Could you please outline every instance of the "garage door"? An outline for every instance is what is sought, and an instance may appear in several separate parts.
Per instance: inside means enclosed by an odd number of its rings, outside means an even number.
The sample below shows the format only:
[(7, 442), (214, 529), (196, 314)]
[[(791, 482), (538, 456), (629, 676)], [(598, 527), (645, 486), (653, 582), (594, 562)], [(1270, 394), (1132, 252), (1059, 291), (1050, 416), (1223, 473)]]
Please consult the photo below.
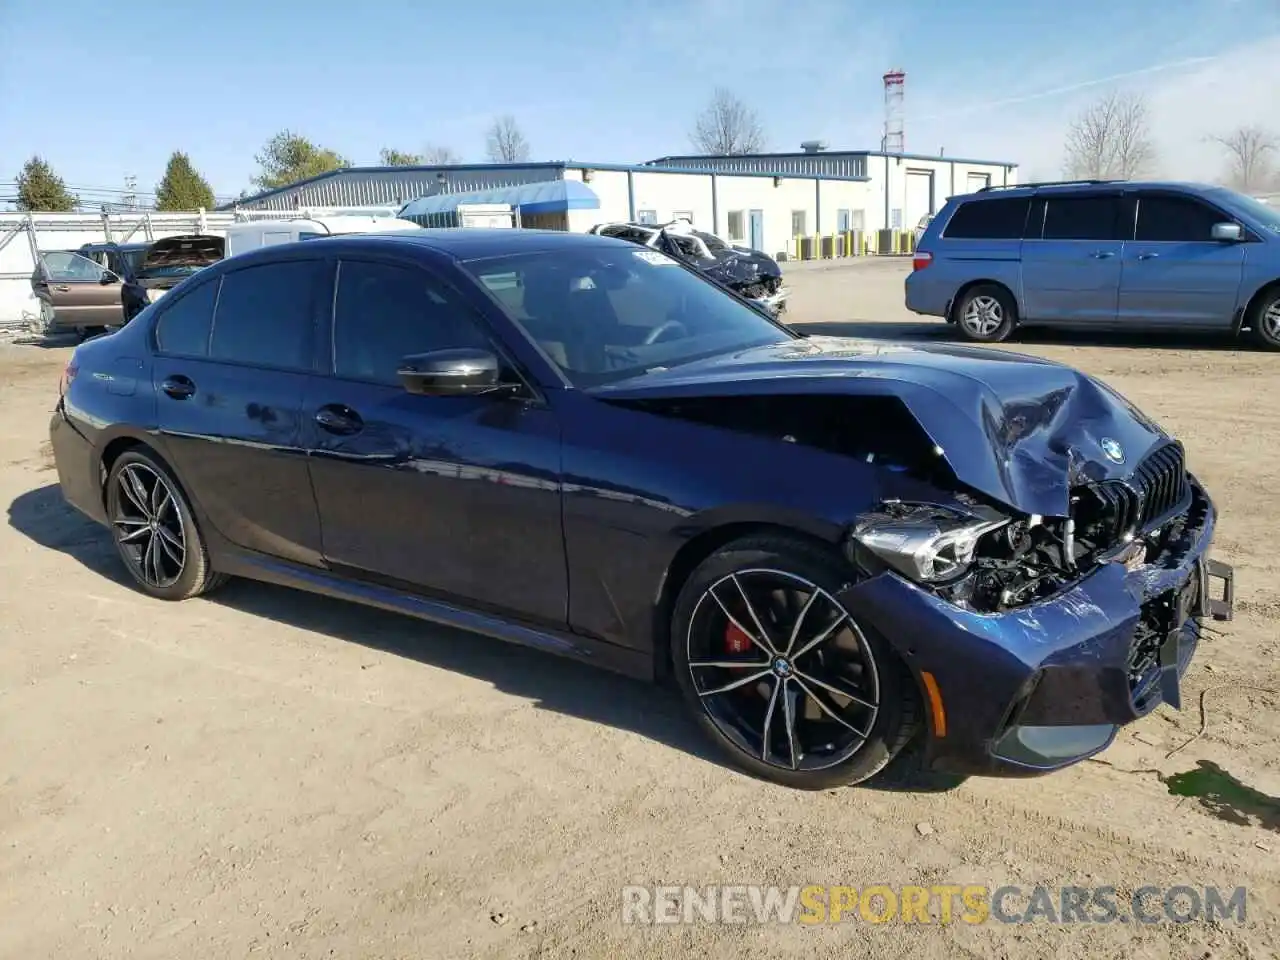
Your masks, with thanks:
[(922, 219), (933, 212), (933, 175), (931, 171), (918, 171), (908, 170), (906, 178), (906, 201), (904, 215), (904, 226), (908, 229), (914, 228)]
[(990, 174), (980, 173), (969, 173), (967, 176), (967, 192), (971, 193), (976, 192), (990, 185)]

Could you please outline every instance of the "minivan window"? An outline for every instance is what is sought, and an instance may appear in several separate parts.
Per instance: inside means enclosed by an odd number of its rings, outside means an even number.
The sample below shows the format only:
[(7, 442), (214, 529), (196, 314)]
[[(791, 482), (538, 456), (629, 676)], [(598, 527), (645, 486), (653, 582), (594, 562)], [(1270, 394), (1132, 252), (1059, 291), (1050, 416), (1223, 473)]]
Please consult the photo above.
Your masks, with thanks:
[(1210, 197), (1218, 199), (1229, 207), (1233, 207), (1244, 210), (1253, 220), (1255, 225), (1280, 234), (1280, 208), (1255, 198), (1224, 188), (1214, 188), (1206, 192)]
[(399, 386), (397, 372), (404, 357), (439, 350), (466, 347), (492, 349), (473, 312), (452, 292), (419, 269), (384, 263), (344, 260), (339, 265), (334, 307), (333, 356), (334, 372), (339, 377)]
[(312, 367), (313, 299), (319, 261), (303, 260), (275, 262), (224, 273), (208, 352), (214, 359), (292, 370), (304, 370)]
[(1000, 198), (995, 199), (971, 200), (963, 203), (952, 216), (945, 229), (945, 237), (952, 239), (1022, 239), (1030, 199), (1024, 198)]
[(1120, 205), (1118, 196), (1048, 196), (1043, 233), (1043, 240), (1117, 240), (1116, 223)]
[(157, 323), (155, 336), (160, 353), (180, 356), (203, 357), (208, 355), (210, 333), (219, 284), (217, 279), (202, 284), (176, 300), (166, 302)]
[(1212, 240), (1212, 227), (1228, 219), (1223, 213), (1191, 197), (1153, 194), (1141, 194), (1139, 198), (1136, 234), (1136, 240), (1148, 242), (1207, 242)]

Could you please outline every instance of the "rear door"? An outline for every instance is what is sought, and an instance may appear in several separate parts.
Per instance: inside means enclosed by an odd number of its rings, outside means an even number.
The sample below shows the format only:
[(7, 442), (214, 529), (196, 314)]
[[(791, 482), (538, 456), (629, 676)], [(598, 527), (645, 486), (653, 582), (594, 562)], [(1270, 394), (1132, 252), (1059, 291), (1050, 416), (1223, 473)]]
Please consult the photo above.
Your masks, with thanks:
[(310, 485), (300, 420), (305, 385), (313, 368), (319, 314), (331, 295), (323, 280), (322, 258), (292, 258), (226, 271), (160, 302), (155, 330), (156, 356), (153, 367), (158, 422), (163, 442), (183, 482), (219, 533), (238, 547), (302, 563), (320, 562), (319, 521)]
[(1051, 193), (1038, 195), (1032, 204), (1026, 239), (1022, 243), (1023, 307), (1025, 319), (1065, 324), (1094, 325), (1115, 323), (1117, 317), (1124, 245), (1120, 224), (1121, 200), (1119, 191), (1112, 193)]
[(1212, 228), (1217, 224), (1238, 220), (1201, 199), (1177, 191), (1144, 191), (1138, 192), (1134, 241), (1125, 244), (1119, 306), (1120, 320), (1184, 327), (1230, 329), (1239, 299), (1247, 243), (1213, 241)]
[(33, 293), (52, 307), (57, 325), (66, 327), (119, 326), (122, 322), (119, 278), (91, 259), (71, 251), (50, 251), (41, 254), (32, 282)]

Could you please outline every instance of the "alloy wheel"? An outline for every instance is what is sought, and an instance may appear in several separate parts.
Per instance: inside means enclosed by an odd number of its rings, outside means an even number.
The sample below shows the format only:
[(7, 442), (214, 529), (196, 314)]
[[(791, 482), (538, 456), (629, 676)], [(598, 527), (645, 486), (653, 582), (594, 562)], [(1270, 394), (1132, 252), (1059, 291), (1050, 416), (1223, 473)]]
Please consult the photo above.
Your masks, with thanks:
[(1275, 343), (1280, 343), (1280, 300), (1274, 300), (1267, 308), (1259, 319), (1265, 337)]
[(770, 569), (747, 569), (722, 577), (701, 595), (691, 617), (687, 640), (688, 663), (694, 691), (717, 730), (743, 751), (769, 765), (791, 771), (823, 770), (845, 762), (867, 744), (880, 709), (880, 679), (872, 650), (852, 617), (828, 592), (797, 575)]
[(967, 331), (978, 337), (987, 337), (994, 333), (1004, 320), (1003, 309), (999, 301), (993, 296), (981, 295), (972, 298), (965, 306), (961, 322)]
[(175, 493), (162, 475), (144, 464), (133, 462), (120, 469), (116, 476), (117, 494), (111, 523), (120, 552), (140, 580), (151, 587), (163, 588), (173, 585), (182, 574), (186, 564), (186, 533)]

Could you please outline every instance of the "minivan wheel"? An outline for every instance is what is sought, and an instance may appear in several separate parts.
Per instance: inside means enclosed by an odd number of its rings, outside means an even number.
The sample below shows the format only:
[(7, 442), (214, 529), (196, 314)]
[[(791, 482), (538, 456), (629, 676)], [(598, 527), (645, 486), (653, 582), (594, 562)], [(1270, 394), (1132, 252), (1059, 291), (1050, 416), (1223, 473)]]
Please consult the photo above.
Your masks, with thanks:
[(1264, 295), (1263, 299), (1257, 305), (1252, 322), (1254, 339), (1259, 345), (1272, 350), (1280, 350), (1280, 287)]
[(1016, 320), (1016, 306), (1007, 289), (995, 284), (980, 284), (965, 292), (955, 308), (956, 325), (967, 340), (983, 343), (996, 343), (1006, 340), (1013, 330)]
[(108, 476), (106, 503), (109, 521), (117, 551), (129, 572), (144, 592), (159, 599), (185, 600), (220, 586), (226, 578), (212, 570), (205, 545), (190, 507), (175, 477), (159, 459), (140, 449), (126, 451), (114, 462)]
[(837, 558), (804, 542), (777, 536), (757, 536), (733, 542), (707, 558), (686, 581), (675, 604), (671, 634), (673, 669), (683, 697), (703, 731), (736, 766), (763, 779), (798, 789), (822, 789), (860, 783), (882, 770), (919, 729), (919, 701), (908, 673), (879, 636), (861, 626), (836, 598), (851, 574)]

